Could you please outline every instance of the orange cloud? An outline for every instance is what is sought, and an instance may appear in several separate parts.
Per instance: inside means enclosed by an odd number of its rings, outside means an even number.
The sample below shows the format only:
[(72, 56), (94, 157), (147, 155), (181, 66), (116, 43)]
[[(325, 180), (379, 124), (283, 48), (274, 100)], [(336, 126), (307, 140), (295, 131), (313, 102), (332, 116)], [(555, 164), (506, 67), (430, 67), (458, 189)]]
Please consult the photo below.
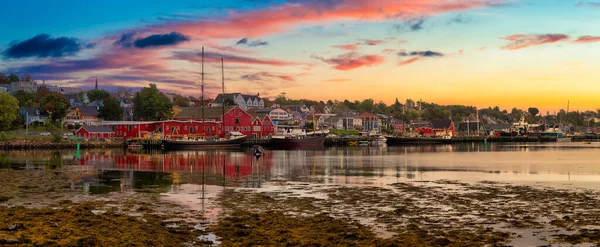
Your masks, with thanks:
[(573, 42), (577, 43), (587, 43), (600, 42), (600, 36), (581, 36)]
[(241, 78), (242, 79), (250, 81), (263, 81), (268, 80), (272, 78), (280, 79), (281, 80), (291, 82), (295, 82), (296, 80), (292, 76), (286, 75), (276, 75), (269, 72), (263, 72), (254, 73), (252, 74), (242, 75)]
[(368, 1), (360, 0), (341, 0), (339, 1), (310, 1), (304, 4), (294, 3), (281, 4), (264, 10), (232, 13), (229, 17), (218, 19), (205, 19), (197, 21), (177, 22), (149, 26), (144, 29), (148, 32), (179, 32), (192, 36), (220, 38), (255, 37), (281, 32), (300, 25), (310, 23), (319, 23), (347, 19), (357, 19), (369, 21), (379, 21), (391, 19), (396, 19), (400, 16), (407, 18), (425, 16), (497, 5), (489, 1), (473, 0), (456, 1), (448, 0), (407, 0), (403, 1), (391, 0)]
[(353, 52), (349, 52), (341, 55), (337, 57), (328, 59), (320, 58), (319, 59), (333, 66), (334, 69), (345, 71), (354, 69), (362, 67), (368, 67), (377, 65), (382, 63), (386, 60), (383, 56), (375, 55), (361, 55), (357, 53)]
[(324, 81), (322, 82), (348, 82), (352, 81), (351, 79), (337, 78), (335, 79), (322, 80)]
[(570, 36), (562, 34), (554, 34), (534, 35), (517, 34), (501, 38), (505, 40), (512, 42), (505, 46), (501, 47), (501, 49), (510, 50), (516, 50), (534, 46), (568, 40)]
[(340, 49), (342, 49), (352, 51), (354, 51), (358, 49), (358, 44), (347, 44), (345, 45), (339, 45), (333, 46)]
[(398, 65), (398, 66), (402, 66), (406, 65), (411, 64), (420, 60), (420, 58), (418, 57), (414, 57), (416, 58), (413, 58), (399, 62)]

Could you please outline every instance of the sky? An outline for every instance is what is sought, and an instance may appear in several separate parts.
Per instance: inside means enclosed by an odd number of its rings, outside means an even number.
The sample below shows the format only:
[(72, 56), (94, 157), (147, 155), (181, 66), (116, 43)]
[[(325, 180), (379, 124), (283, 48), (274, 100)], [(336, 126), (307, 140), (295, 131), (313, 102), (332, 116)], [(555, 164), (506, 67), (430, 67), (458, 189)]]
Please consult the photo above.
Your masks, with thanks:
[(92, 88), (97, 77), (100, 88), (113, 91), (122, 86), (138, 89), (154, 82), (161, 90), (199, 97), (201, 89), (201, 51), (204, 46), (204, 79), (206, 96), (213, 97), (221, 91), (222, 77), (220, 59), (224, 59), (225, 92), (258, 93), (263, 97), (275, 97), (284, 91), (289, 98), (320, 100), (361, 100), (369, 98), (391, 104), (398, 98), (402, 103), (407, 99), (420, 100), (442, 104), (461, 104), (479, 107), (498, 106), (503, 109), (537, 107), (542, 113), (558, 111), (569, 103), (570, 110), (592, 110), (600, 108), (600, 67), (600, 1), (540, 0), (224, 0), (217, 1), (180, 0), (167, 3), (158, 0), (102, 1), (56, 0), (21, 0), (0, 3), (0, 73), (28, 74), (51, 85)]

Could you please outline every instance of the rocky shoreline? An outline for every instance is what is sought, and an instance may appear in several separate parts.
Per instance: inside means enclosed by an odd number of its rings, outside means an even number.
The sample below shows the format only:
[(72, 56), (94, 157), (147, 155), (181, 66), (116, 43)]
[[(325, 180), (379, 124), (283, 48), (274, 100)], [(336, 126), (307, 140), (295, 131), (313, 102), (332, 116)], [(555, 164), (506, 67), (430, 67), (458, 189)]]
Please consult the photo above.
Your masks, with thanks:
[(0, 150), (28, 149), (73, 149), (77, 148), (77, 144), (80, 143), (80, 148), (83, 149), (108, 148), (120, 148), (125, 147), (125, 144), (121, 142), (104, 142), (84, 141), (80, 142), (76, 141), (69, 141), (55, 142), (51, 140), (10, 140), (6, 141), (0, 141)]

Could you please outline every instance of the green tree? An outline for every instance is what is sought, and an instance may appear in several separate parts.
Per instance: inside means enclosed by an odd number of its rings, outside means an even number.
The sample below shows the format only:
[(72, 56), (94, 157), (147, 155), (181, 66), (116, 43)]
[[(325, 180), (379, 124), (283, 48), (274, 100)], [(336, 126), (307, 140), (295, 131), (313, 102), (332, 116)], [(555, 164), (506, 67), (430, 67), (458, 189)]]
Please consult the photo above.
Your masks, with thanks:
[(6, 74), (0, 73), (0, 84), (9, 84), (9, 80), (8, 76), (4, 75)]
[(52, 121), (57, 122), (57, 120), (63, 119), (66, 115), (70, 105), (69, 101), (61, 94), (57, 92), (51, 92), (41, 99), (40, 104), (41, 111), (47, 113), (50, 117)]
[(14, 97), (17, 98), (20, 107), (21, 107), (25, 106), (30, 107), (35, 105), (35, 99), (34, 94), (22, 90), (18, 90), (20, 91), (15, 92)]
[(523, 111), (516, 108), (513, 108), (511, 111), (511, 115), (514, 121), (520, 121), (521, 118), (523, 114)]
[(287, 104), (287, 100), (286, 93), (284, 92), (282, 92), (276, 97), (275, 102), (276, 103), (282, 105), (283, 105)]
[(93, 89), (86, 92), (87, 95), (90, 102), (96, 101), (98, 100), (102, 101), (112, 96), (111, 95), (108, 91), (102, 90)]
[(146, 87), (136, 94), (134, 98), (134, 105), (133, 109), (135, 118), (142, 120), (155, 121), (171, 119), (173, 116), (172, 104), (169, 99), (169, 98), (160, 93), (155, 84), (150, 84), (150, 87)]
[(374, 100), (372, 99), (365, 99), (360, 103), (359, 110), (361, 112), (373, 112), (375, 108)]
[(35, 94), (35, 100), (38, 102), (44, 97), (48, 94), (50, 93), (50, 91), (47, 87), (43, 86), (39, 88)]
[(114, 97), (110, 97), (104, 100), (102, 106), (99, 107), (98, 116), (100, 118), (104, 120), (108, 120), (113, 121), (121, 120), (123, 116), (123, 109), (120, 104), (119, 100), (118, 100)]
[(19, 108), (19, 104), (17, 99), (8, 93), (0, 93), (0, 129), (5, 130), (10, 129), (13, 123), (17, 118)]
[(534, 118), (539, 112), (539, 110), (538, 109), (534, 107), (530, 107), (529, 109), (528, 107), (528, 111)]
[(11, 73), (8, 77), (9, 83), (14, 82), (19, 82), (20, 80), (18, 76), (14, 74)]
[(188, 98), (184, 97), (180, 95), (174, 95), (173, 98), (173, 103), (175, 106), (182, 107), (189, 107), (190, 105)]

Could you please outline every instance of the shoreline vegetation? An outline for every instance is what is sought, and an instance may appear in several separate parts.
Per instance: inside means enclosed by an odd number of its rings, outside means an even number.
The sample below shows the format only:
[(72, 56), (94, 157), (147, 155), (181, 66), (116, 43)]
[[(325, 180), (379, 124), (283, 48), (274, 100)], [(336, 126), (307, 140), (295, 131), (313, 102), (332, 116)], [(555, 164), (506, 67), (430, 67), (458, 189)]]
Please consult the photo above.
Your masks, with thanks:
[(54, 170), (0, 170), (0, 205), (0, 245), (11, 244), (17, 246), (41, 245), (84, 246), (117, 245), (146, 246), (210, 246), (219, 240), (220, 246), (494, 246), (535, 246), (561, 244), (600, 244), (600, 213), (597, 206), (600, 202), (600, 194), (592, 190), (565, 189), (537, 186), (526, 186), (483, 181), (474, 184), (448, 180), (394, 183), (383, 186), (351, 186), (281, 181), (270, 182), (269, 189), (225, 188), (211, 199), (220, 210), (211, 220), (200, 211), (162, 199), (169, 188), (156, 187), (134, 188), (129, 191), (97, 195), (81, 193), (83, 185), (76, 183), (82, 167), (67, 167)]

